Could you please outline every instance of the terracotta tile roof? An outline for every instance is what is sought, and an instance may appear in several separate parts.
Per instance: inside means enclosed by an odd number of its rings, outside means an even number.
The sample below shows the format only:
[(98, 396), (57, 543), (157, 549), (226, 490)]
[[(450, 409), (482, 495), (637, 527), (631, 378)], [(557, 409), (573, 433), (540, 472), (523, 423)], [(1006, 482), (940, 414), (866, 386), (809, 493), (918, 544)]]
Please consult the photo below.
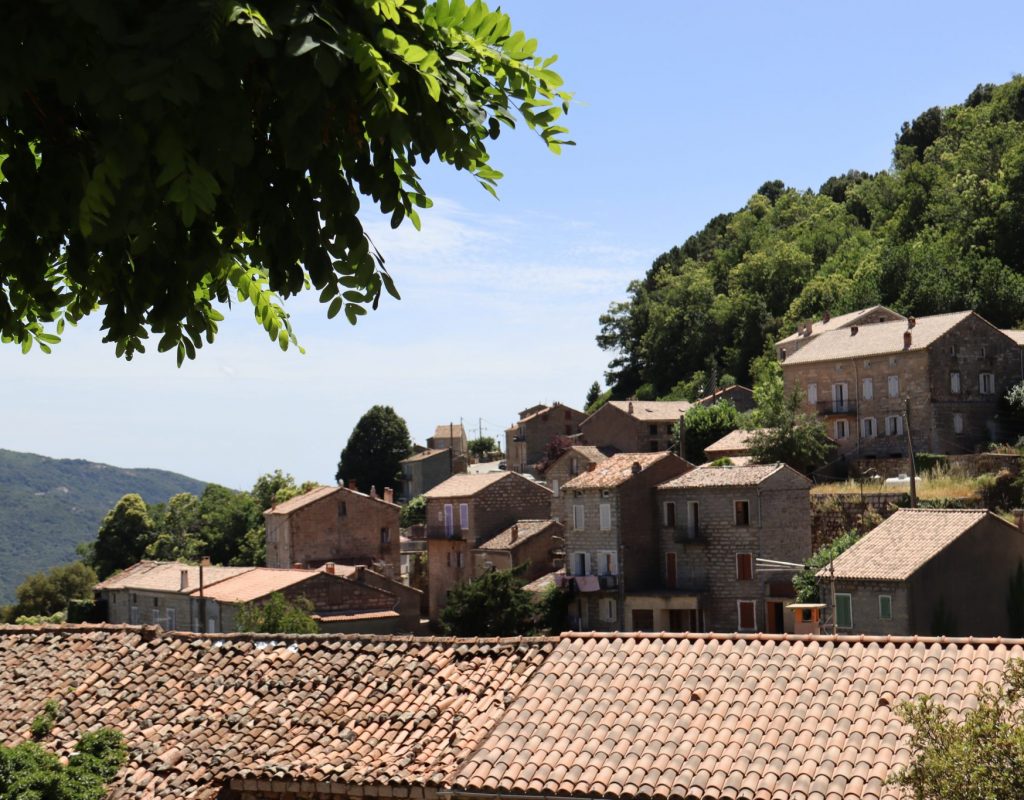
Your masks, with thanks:
[(341, 487), (335, 486), (319, 486), (305, 493), (289, 499), (273, 506), (264, 513), (267, 514), (288, 514), (298, 509), (324, 498), (337, 491)]
[(1003, 329), (1002, 332), (1011, 338), (1020, 346), (1024, 346), (1024, 330)]
[[(260, 568), (253, 568), (246, 572), (226, 579), (204, 589), (203, 593), (206, 598), (226, 603), (244, 603), (268, 596), (274, 592), (278, 592), (307, 580), (319, 574), (319, 570)], [(354, 573), (354, 568), (336, 564), (336, 574), (340, 576)], [(198, 584), (191, 594), (198, 597), (199, 593)]]
[(711, 405), (721, 399), (729, 399), (734, 396), (741, 396), (752, 400), (753, 393), (750, 388), (737, 384), (732, 384), (725, 387), (720, 387), (710, 394), (697, 399), (696, 404), (707, 405)]
[[(550, 528), (561, 528), (560, 524), (553, 520), (521, 520), (480, 545), (474, 549), (493, 550), (504, 550), (515, 549), (534, 536)], [(518, 532), (515, 541), (512, 537), (512, 527), (517, 527)]]
[(639, 464), (642, 471), (664, 458), (672, 457), (672, 453), (658, 452), (656, 453), (621, 453), (614, 455), (595, 465), (593, 469), (587, 470), (564, 484), (563, 489), (567, 490), (617, 487), (633, 477), (635, 464)]
[(923, 694), (956, 711), (972, 705), (974, 694), (999, 682), (1009, 659), (1024, 657), (1024, 643), (1001, 640), (939, 640), (855, 637), (840, 639), (700, 634), (567, 634), (519, 693), (487, 737), (453, 778), (453, 790), (502, 796), (527, 794), (540, 797), (660, 798), (664, 800), (897, 800), (903, 792), (885, 780), (909, 761), (908, 730), (895, 713), (899, 704)]
[(715, 453), (723, 453), (740, 450), (745, 450), (749, 447), (750, 439), (760, 430), (747, 430), (739, 429), (730, 432), (718, 440), (704, 448), (704, 452), (709, 458), (713, 459)]
[[(624, 401), (611, 400), (607, 404), (629, 414), (640, 421), (654, 423), (677, 422), (693, 404), (686, 400), (672, 401), (641, 401), (637, 400), (629, 401)], [(632, 404), (632, 411), (629, 410)]]
[(70, 755), (80, 733), (104, 725), (124, 732), (130, 759), (112, 786), (113, 798), (214, 798), (227, 779), (268, 778), (355, 784), (443, 785), (496, 722), (507, 704), (555, 645), (553, 640), (451, 640), (344, 635), (288, 636), (156, 634), (138, 628), (0, 627), (0, 743), (12, 744), (29, 738), (30, 723), (50, 697), (63, 704), (51, 741), (58, 755)]
[(604, 460), (617, 452), (616, 448), (606, 447), (600, 447), (588, 445), (572, 445), (560, 456), (544, 465), (542, 472), (546, 473), (549, 470), (555, 465), (566, 459), (572, 458), (574, 455), (596, 463)]
[[(915, 327), (909, 329), (905, 320), (860, 326), (857, 335), (851, 335), (850, 330), (839, 330), (818, 334), (783, 362), (783, 367), (792, 364), (799, 364), (883, 355), (923, 350), (975, 312), (968, 311), (916, 318)], [(904, 348), (904, 332), (911, 332), (911, 345)]]
[(685, 474), (659, 485), (657, 489), (729, 487), (740, 486), (756, 486), (780, 472), (787, 471), (799, 476), (809, 484), (809, 479), (782, 463), (752, 464), (715, 467), (708, 464), (702, 465)]
[(577, 415), (582, 415), (583, 413), (562, 403), (556, 402), (549, 406), (545, 405), (539, 406), (522, 416), (505, 431), (513, 431), (523, 424), (548, 414), (558, 409), (563, 409), (571, 412)]
[(492, 484), (504, 479), (515, 480), (528, 480), (517, 473), (502, 471), (474, 474), (464, 473), (453, 476), (424, 493), (424, 497), (431, 498), (466, 497), (474, 495)]
[[(190, 592), (199, 586), (199, 567), (178, 562), (149, 561), (143, 560), (107, 578), (95, 586), (97, 590), (133, 589), (144, 591), (181, 592), (181, 572), (187, 572), (188, 578), (185, 593)], [(209, 566), (203, 568), (204, 587), (209, 587), (223, 580), (254, 571), (254, 567)]]
[(407, 463), (425, 460), (441, 454), (449, 452), (450, 448), (438, 449), (432, 449), (428, 448), (421, 452), (413, 454), (406, 458), (401, 460), (399, 463)]
[[(828, 322), (817, 320), (812, 323), (812, 336), (822, 333), (845, 328), (864, 317), (870, 316), (874, 312), (881, 311), (895, 314), (885, 306), (877, 305), (872, 307), (850, 312), (830, 318)], [(776, 346), (782, 345), (805, 338), (798, 331), (776, 342)], [(880, 323), (864, 323), (868, 324), (882, 324)], [(900, 314), (900, 319), (904, 319)]]
[(905, 580), (938, 553), (987, 517), (1009, 525), (986, 510), (919, 509), (899, 509), (834, 560), (836, 578), (891, 580), (896, 581)]
[(539, 577), (533, 581), (524, 585), (523, 589), (528, 592), (535, 594), (544, 594), (550, 587), (555, 585), (555, 576), (564, 572), (563, 570), (556, 570)]
[(370, 620), (387, 619), (397, 618), (401, 615), (396, 611), (377, 611), (373, 612), (363, 612), (327, 614), (326, 615), (314, 614), (313, 619), (317, 621), (326, 622), (350, 622)]

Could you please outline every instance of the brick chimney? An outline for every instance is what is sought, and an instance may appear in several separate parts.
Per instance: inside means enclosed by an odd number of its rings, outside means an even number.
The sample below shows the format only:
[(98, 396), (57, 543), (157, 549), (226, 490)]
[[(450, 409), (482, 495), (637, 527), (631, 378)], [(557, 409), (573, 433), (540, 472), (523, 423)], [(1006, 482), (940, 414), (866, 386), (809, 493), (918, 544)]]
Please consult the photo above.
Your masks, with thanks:
[(365, 574), (365, 565), (357, 565), (354, 569), (353, 577), (356, 582), (360, 583), (364, 582)]
[(631, 400), (630, 400), (628, 406), (628, 413), (633, 415), (634, 411), (633, 401)]
[(518, 537), (519, 530), (518, 528), (518, 524), (514, 524), (511, 526), (510, 535), (511, 541), (513, 542), (517, 541)]
[(811, 336), (813, 327), (811, 322), (807, 322), (804, 329), (804, 336)]
[(188, 589), (189, 583), (189, 577), (187, 569), (180, 569), (180, 591), (184, 591)]
[(916, 323), (916, 318), (913, 316), (909, 316), (907, 319), (907, 325), (908, 329), (915, 327)]
[(853, 325), (850, 329), (850, 335), (853, 336), (857, 335), (859, 328), (857, 325)]
[(394, 503), (394, 490), (390, 487), (386, 487), (383, 491), (383, 498), (384, 502), (390, 503)]
[(639, 462), (633, 462), (632, 467), (632, 474), (635, 475), (639, 474), (643, 470)]
[(595, 470), (597, 465), (597, 463), (596, 462), (592, 462), (587, 465), (586, 472), (591, 472)]
[(369, 493), (370, 498), (377, 498), (377, 494), (375, 485), (371, 485)]
[(336, 575), (335, 564), (332, 562), (328, 562), (323, 565), (324, 572), (330, 575)]
[(357, 481), (354, 479), (350, 479), (348, 482), (348, 488), (353, 491), (357, 491)]
[(906, 330), (903, 335), (903, 349), (909, 349), (912, 344), (912, 334), (910, 330)]

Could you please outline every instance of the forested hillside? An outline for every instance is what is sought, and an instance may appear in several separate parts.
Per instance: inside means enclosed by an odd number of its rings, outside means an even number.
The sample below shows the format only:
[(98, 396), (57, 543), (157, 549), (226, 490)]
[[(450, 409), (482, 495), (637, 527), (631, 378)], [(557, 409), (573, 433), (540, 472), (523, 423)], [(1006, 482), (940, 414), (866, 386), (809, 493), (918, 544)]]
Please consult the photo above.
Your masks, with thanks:
[(14, 590), (28, 574), (74, 560), (76, 544), (93, 540), (105, 514), (125, 493), (138, 493), (149, 503), (161, 503), (181, 492), (202, 493), (205, 486), (203, 482), (175, 473), (152, 469), (124, 469), (77, 459), (55, 459), (0, 449), (0, 599), (0, 604), (14, 600)]
[(796, 323), (828, 311), (834, 315), (881, 302), (905, 314), (924, 315), (970, 308), (1001, 327), (1016, 326), (1024, 320), (1024, 76), (1003, 85), (979, 85), (961, 105), (927, 110), (898, 133), (891, 170), (872, 175), (853, 170), (829, 179), (816, 191), (787, 188), (780, 180), (764, 184), (742, 209), (716, 216), (697, 234), (657, 258), (643, 278), (630, 284), (626, 301), (612, 304), (602, 321), (597, 344), (615, 354), (605, 377), (615, 396), (659, 397), (697, 371), (728, 373), (747, 383), (752, 362), (772, 341), (795, 330)]

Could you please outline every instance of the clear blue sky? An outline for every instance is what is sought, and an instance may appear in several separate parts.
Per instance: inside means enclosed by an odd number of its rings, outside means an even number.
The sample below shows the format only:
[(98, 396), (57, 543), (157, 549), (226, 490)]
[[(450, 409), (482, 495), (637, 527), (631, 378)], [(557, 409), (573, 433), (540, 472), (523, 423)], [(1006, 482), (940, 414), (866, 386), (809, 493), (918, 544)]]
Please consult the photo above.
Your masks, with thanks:
[(171, 353), (118, 362), (91, 322), (71, 332), (51, 356), (0, 347), (0, 447), (60, 457), (80, 457), (121, 466), (163, 468), (245, 489), (262, 473), (280, 467), (301, 479), (332, 481), (338, 455), (358, 417), (375, 402), (393, 405), (421, 443), (437, 424), (463, 419), (474, 431), (481, 417), (485, 434), (500, 435), (522, 407), (554, 399), (578, 406), (610, 357), (594, 345), (598, 316), (658, 254), (683, 241), (718, 213), (739, 208), (765, 179), (816, 189), (827, 177), (851, 169), (886, 170), (899, 125), (932, 105), (960, 103), (979, 82), (1003, 82), (1024, 67), (1024, 6), (1007, 3), (718, 3), (513, 0), (502, 4), (517, 26), (540, 40), (540, 53), (559, 53), (558, 68), (577, 97), (567, 121), (577, 145), (557, 158), (522, 130), (501, 138), (492, 149), (495, 166), (506, 173), (497, 202), (464, 175), (431, 168), (424, 177), (437, 206), (423, 215), (423, 231), (390, 231), (384, 219), (364, 217), (403, 294), (352, 328), (340, 317), (328, 322), (312, 296), (289, 305), (306, 355), (283, 353), (265, 338), (247, 310), (231, 313), (218, 341), (179, 370)]

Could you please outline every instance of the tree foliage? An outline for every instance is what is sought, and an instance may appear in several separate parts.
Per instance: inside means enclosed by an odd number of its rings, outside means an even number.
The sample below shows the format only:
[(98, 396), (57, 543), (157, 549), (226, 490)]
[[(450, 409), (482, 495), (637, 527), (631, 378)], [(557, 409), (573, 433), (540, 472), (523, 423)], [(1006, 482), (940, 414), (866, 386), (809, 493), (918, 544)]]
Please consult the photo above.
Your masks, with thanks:
[(535, 609), (529, 594), (522, 588), (523, 582), (520, 576), (522, 567), (511, 570), (490, 570), (475, 579), (455, 586), (448, 594), (447, 604), (441, 613), (441, 625), (445, 633), (456, 636), (479, 637), (512, 636), (529, 634), (534, 626)]
[(367, 493), (374, 486), (379, 493), (387, 487), (394, 487), (400, 479), (401, 467), (399, 462), (412, 452), (412, 443), (405, 420), (399, 416), (391, 406), (374, 405), (358, 421), (341, 453), (335, 479), (346, 484), (354, 479), (359, 490)]
[[(685, 458), (693, 464), (701, 464), (707, 460), (704, 451), (706, 447), (724, 436), (728, 433), (741, 427), (743, 417), (730, 400), (723, 400), (709, 405), (696, 405), (687, 410), (684, 417), (685, 433)], [(674, 429), (673, 449), (678, 449), (679, 428), (678, 423)]]
[(91, 565), (101, 579), (140, 560), (154, 537), (154, 525), (145, 502), (139, 494), (129, 494), (122, 497), (101, 523), (96, 540), (89, 556)]
[(893, 153), (893, 170), (871, 175), (854, 169), (828, 179), (817, 192), (795, 190), (775, 181), (763, 184), (742, 208), (718, 215), (683, 243), (657, 257), (643, 276), (628, 285), (626, 299), (614, 302), (600, 319), (599, 345), (612, 355), (605, 378), (615, 397), (627, 397), (648, 384), (661, 397), (698, 373), (729, 372), (745, 384), (752, 376), (752, 363), (770, 343), (795, 330), (797, 323), (828, 311), (834, 315), (881, 303), (905, 314), (924, 315), (971, 308), (1002, 329), (1019, 326), (1024, 317), (1024, 79), (1020, 75), (1003, 86), (979, 86), (963, 105), (929, 109), (901, 129)]
[(73, 754), (68, 758), (66, 766), (57, 756), (36, 742), (23, 742), (13, 747), (0, 747), (0, 797), (30, 800), (100, 800), (107, 796), (107, 784), (114, 779), (127, 757), (122, 735), (112, 729), (101, 729), (82, 735)]
[(330, 318), (343, 311), (352, 324), (396, 286), (356, 215), (365, 199), (398, 226), (407, 218), (419, 228), (418, 209), (431, 206), (417, 171), (432, 158), (471, 175), (492, 194), (501, 174), (490, 164), (486, 143), (521, 119), (556, 153), (566, 141), (559, 120), (570, 102), (549, 59), (536, 54), (537, 42), (514, 30), (508, 16), (479, 2), (408, 0), (179, 3), (157, 0), (142, 6), (127, 0), (12, 5), (0, 31), (0, 340), (49, 349), (69, 324), (100, 308), (105, 336), (126, 359), (143, 350), (150, 333), (159, 335), (157, 350), (176, 350), (179, 364), (216, 335), (223, 310), (234, 301), (251, 307), (258, 322), (283, 349), (296, 340), (282, 300), (315, 289)]
[(899, 714), (912, 730), (909, 740), (912, 756), (910, 765), (895, 775), (892, 782), (908, 789), (916, 800), (1015, 800), (1024, 796), (1024, 667), (1019, 660), (1007, 665), (1003, 687), (982, 690), (976, 706), (955, 715), (947, 708), (926, 696), (900, 706)]
[(585, 400), (584, 408), (588, 408), (597, 401), (601, 394), (601, 389), (598, 381), (594, 381), (587, 393)]
[(94, 587), (98, 580), (96, 572), (90, 567), (79, 561), (54, 567), (45, 573), (40, 572), (30, 576), (16, 588), (17, 602), (11, 612), (12, 617), (31, 616), (49, 616), (66, 610), (70, 601), (77, 599), (86, 600), (92, 598)]
[(820, 601), (819, 588), (817, 574), (820, 569), (828, 566), (830, 562), (858, 541), (861, 535), (858, 530), (851, 530), (833, 539), (807, 558), (804, 569), (793, 576), (793, 584), (797, 593), (797, 602), (803, 603)]
[(426, 498), (422, 495), (418, 495), (404, 504), (400, 512), (400, 526), (406, 528), (418, 524), (424, 524), (426, 521)]
[(773, 369), (766, 370), (755, 388), (754, 398), (758, 405), (753, 418), (760, 427), (749, 439), (750, 454), (754, 463), (784, 463), (799, 471), (809, 475), (826, 463), (833, 447), (826, 433), (823, 423), (817, 418), (801, 411), (802, 397), (799, 386), (788, 395), (784, 392), (778, 368), (775, 364)]
[(478, 457), (481, 458), (490, 453), (496, 452), (499, 449), (494, 437), (484, 436), (472, 439), (468, 443), (469, 452)]
[(312, 618), (313, 604), (306, 598), (301, 596), (291, 601), (280, 592), (274, 592), (264, 603), (246, 603), (240, 608), (237, 618), (237, 630), (244, 632), (271, 633), (287, 633), (306, 634), (318, 632), (318, 625)]

